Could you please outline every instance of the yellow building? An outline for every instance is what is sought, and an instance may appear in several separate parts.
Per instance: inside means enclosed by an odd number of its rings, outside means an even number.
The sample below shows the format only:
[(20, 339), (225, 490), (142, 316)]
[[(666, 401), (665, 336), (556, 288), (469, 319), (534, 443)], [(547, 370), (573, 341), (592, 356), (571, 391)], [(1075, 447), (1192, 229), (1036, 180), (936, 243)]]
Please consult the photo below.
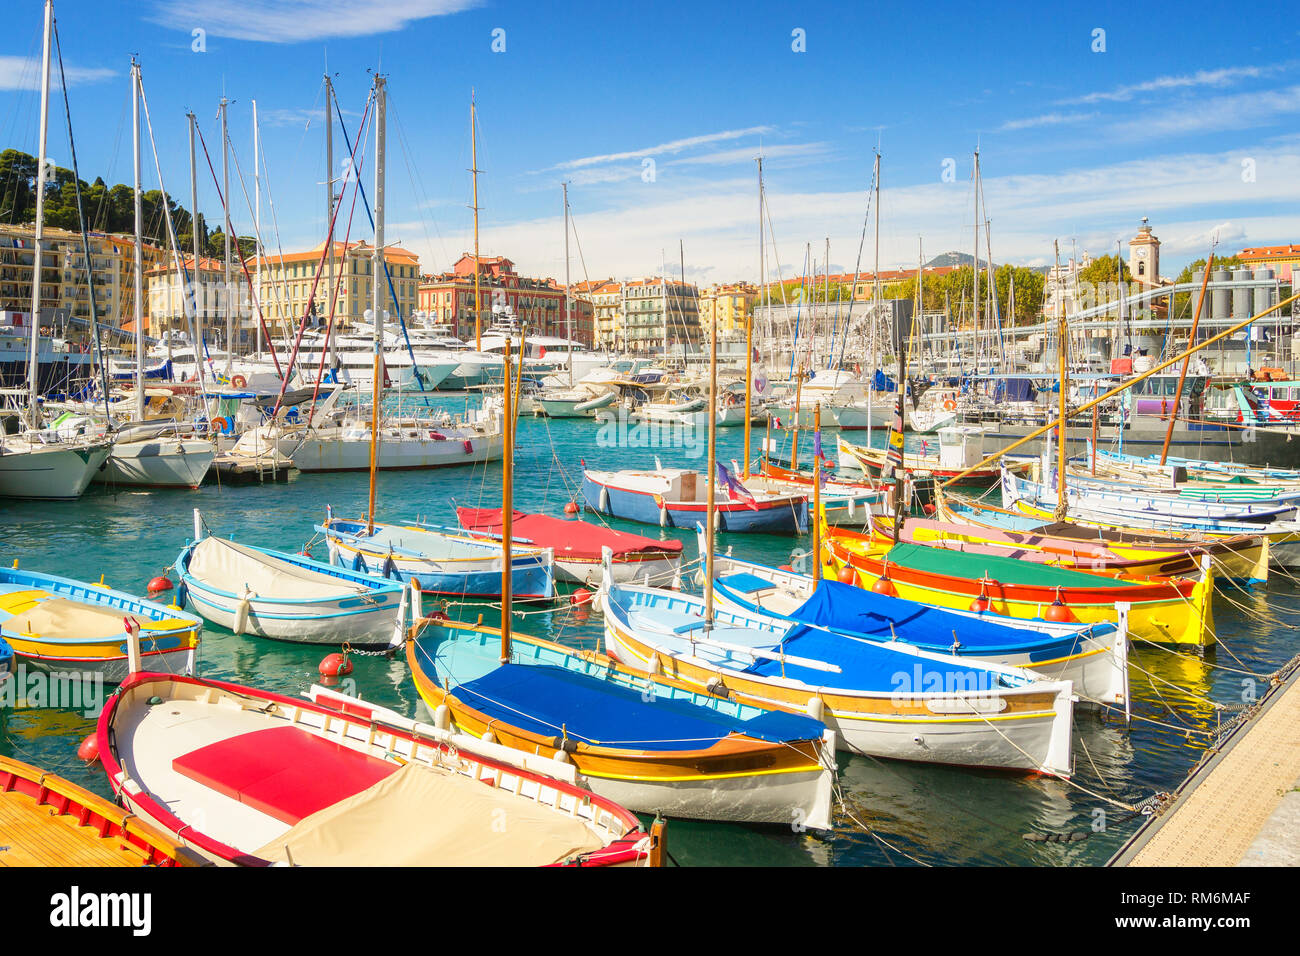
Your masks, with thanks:
[[(42, 272), (40, 309), (44, 312), (59, 313), (86, 329), (90, 315), (90, 296), (86, 273), (86, 261), (80, 232), (47, 226), (43, 232)], [(134, 238), (125, 236), (90, 232), (88, 236), (97, 318), (105, 327), (128, 327), (134, 322)], [(29, 313), (31, 307), (35, 236), (34, 224), (14, 226), (0, 223), (0, 309)], [(165, 251), (145, 242), (142, 252), (145, 273), (165, 259)], [(147, 328), (148, 298), (144, 304)]]
[(1292, 282), (1295, 269), (1300, 263), (1300, 245), (1289, 244), (1284, 246), (1256, 247), (1244, 249), (1238, 257), (1245, 266), (1252, 268), (1272, 268), (1275, 276), (1284, 282)]
[[(332, 300), (336, 331), (362, 321), (372, 303), (373, 245), (359, 241), (350, 243), (334, 242), (334, 286), (337, 291), (336, 299), (330, 287), (328, 259), (322, 266), (323, 243), (308, 251), (266, 257), (260, 261), (259, 299), (271, 335), (278, 336), (295, 327), (308, 311), (308, 302), (319, 326), (329, 320)], [(401, 316), (407, 319), (418, 306), (419, 260), (414, 252), (395, 246), (388, 246), (384, 253)], [(256, 317), (251, 309), (238, 333), (247, 341), (256, 339)], [(381, 301), (391, 320), (396, 321), (392, 294), (381, 286)], [(256, 274), (259, 262), (255, 260), (249, 262), (250, 274)], [(319, 283), (314, 279), (320, 269)], [(380, 283), (387, 283), (381, 274)]]
[(752, 313), (754, 303), (758, 300), (759, 292), (755, 286), (745, 283), (712, 286), (700, 292), (700, 323), (702, 328), (707, 328), (716, 321), (720, 332), (744, 330), (746, 317)]
[[(186, 282), (178, 276), (169, 256), (167, 261), (146, 272), (147, 315), (146, 334), (159, 338), (169, 331), (179, 331), (188, 335), (190, 322), (186, 315)], [(201, 257), (197, 278), (199, 283), (197, 300), (198, 316), (202, 322), (205, 337), (211, 341), (211, 330), (224, 328), (224, 315), (221, 292), (224, 276), (223, 260)], [(194, 261), (191, 255), (182, 259), (183, 266), (190, 281), (194, 279)], [(241, 274), (237, 288), (247, 288)], [(236, 296), (237, 303), (246, 300), (245, 296)]]

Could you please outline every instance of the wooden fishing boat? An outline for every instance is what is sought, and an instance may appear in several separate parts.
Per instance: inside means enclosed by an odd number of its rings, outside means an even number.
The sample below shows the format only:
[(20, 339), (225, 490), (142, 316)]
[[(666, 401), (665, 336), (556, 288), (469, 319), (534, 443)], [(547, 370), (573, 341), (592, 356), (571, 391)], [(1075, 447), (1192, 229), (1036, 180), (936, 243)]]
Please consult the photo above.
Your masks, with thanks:
[[(1209, 554), (1219, 580), (1247, 583), (1266, 582), (1268, 574), (1268, 540), (1260, 536), (1243, 536), (1229, 542), (1159, 549), (1150, 547), (1144, 549), (1082, 536), (1060, 538), (1046, 531), (1022, 532), (999, 530), (954, 521), (908, 518), (901, 526), (898, 540), (975, 555), (996, 555), (1022, 561), (1127, 577), (1192, 576), (1199, 574), (1202, 555)], [(877, 542), (893, 543), (893, 518), (876, 515), (871, 521)]]
[[(974, 469), (964, 474), (969, 466), (977, 463), (984, 457), (982, 445), (972, 442), (967, 445), (967, 436), (963, 435), (948, 441), (961, 441), (955, 452), (945, 455), (945, 447), (941, 444), (938, 454), (918, 454), (907, 452), (903, 455), (902, 468), (914, 476), (938, 482), (945, 482), (961, 475), (954, 487), (988, 488), (996, 485), (1000, 477), (1000, 470), (996, 465)], [(839, 436), (838, 447), (842, 462), (847, 457), (865, 474), (874, 479), (879, 479), (885, 466), (887, 450), (853, 444)], [(1028, 472), (1029, 462), (1010, 465), (1015, 471)], [(950, 426), (941, 430), (941, 443), (943, 432), (958, 432), (967, 426)]]
[(383, 648), (402, 644), (407, 617), (407, 596), (402, 583), (327, 564), (302, 556), (241, 544), (204, 533), (202, 517), (195, 508), (195, 538), (182, 549), (174, 565), (181, 579), (177, 603), (193, 602), (197, 614), (234, 632), (300, 643), (331, 645), (349, 644), (358, 648)]
[[(889, 493), (888, 488), (876, 482), (830, 478), (823, 481), (820, 494), (823, 511), (831, 524), (865, 524), (874, 510), (883, 506)], [(812, 495), (814, 478), (807, 472), (786, 467), (764, 460), (760, 465), (757, 475), (752, 473), (744, 479), (747, 488), (771, 494), (797, 494)], [(733, 467), (739, 468), (733, 460)]]
[(319, 703), (225, 682), (140, 673), (131, 675), (101, 713), (96, 731), (102, 762), (113, 792), (131, 812), (215, 863), (244, 865), (373, 866), (607, 865), (648, 863), (652, 841), (629, 811), (544, 771), (549, 762), (500, 761), (468, 741), (436, 732), (392, 726), (356, 699)]
[[(615, 579), (622, 581), (638, 580), (651, 585), (680, 587), (682, 543), (674, 538), (656, 539), (616, 530), (589, 522), (515, 511), (512, 520), (513, 555), (520, 545), (545, 548), (553, 552), (556, 576), (559, 580), (590, 586), (598, 584), (601, 578), (601, 552), (606, 546), (612, 550)], [(471, 535), (499, 539), (502, 533), (502, 514), (500, 509), (480, 509), (459, 507), (456, 514), (462, 527)]]
[(820, 720), (801, 714), (782, 713), (721, 698), (672, 680), (649, 678), (622, 668), (603, 654), (584, 652), (518, 633), (510, 635), (508, 663), (501, 663), (502, 641), (500, 630), (445, 620), (428, 620), (418, 638), (408, 643), (407, 657), (418, 692), (435, 715), (441, 708), (462, 731), (523, 751), (570, 760), (587, 788), (634, 810), (695, 819), (789, 824), (793, 819), (812, 829), (830, 828), (834, 740)]
[[(1190, 576), (1199, 572), (1201, 554), (1209, 554), (1217, 578), (1246, 583), (1266, 582), (1269, 565), (1275, 562), (1272, 544), (1268, 534), (1204, 535), (1174, 535), (1104, 528), (1075, 522), (1030, 517), (1024, 514), (956, 495), (942, 494), (937, 500), (936, 517), (950, 527), (962, 526), (961, 535), (988, 536), (990, 540), (1007, 540), (1019, 546), (1032, 547), (1072, 556), (1076, 550), (1101, 549), (1133, 564), (1123, 569), (1128, 573)], [(1143, 562), (1150, 567), (1138, 570)]]
[(1023, 669), (928, 652), (910, 644), (878, 642), (834, 633), (826, 628), (715, 609), (713, 629), (705, 631), (705, 601), (693, 596), (610, 582), (602, 591), (606, 644), (611, 654), (633, 669), (667, 676), (739, 703), (819, 716), (835, 732), (843, 750), (883, 757), (957, 765), (1019, 769), (1067, 776), (1072, 772), (1070, 754), (1073, 713), (1071, 681), (1048, 680)]
[[(1121, 523), (1133, 518), (1137, 527), (1143, 521), (1162, 521), (1173, 524), (1189, 521), (1209, 522), (1226, 521), (1261, 525), (1296, 518), (1296, 503), (1219, 502), (1190, 500), (1179, 497), (1154, 494), (1147, 490), (1083, 487), (1067, 470), (1065, 495), (1069, 513), (1078, 517), (1100, 518)], [(1060, 495), (1055, 483), (1040, 481), (1033, 477), (1014, 473), (1003, 466), (1001, 478), (1003, 502), (1026, 500), (1047, 509), (1055, 509)]]
[(96, 584), (40, 573), (10, 568), (0, 570), (0, 637), (11, 646), (16, 659), (43, 670), (72, 674), (97, 675), (110, 682), (117, 682), (127, 675), (129, 633), (138, 630), (145, 660), (158, 670), (192, 674), (203, 622), (177, 607), (168, 607)]
[(0, 756), (0, 867), (170, 867), (203, 865), (205, 861), (178, 841), (103, 798), (59, 776), (5, 756)]
[[(668, 468), (646, 471), (601, 472), (583, 468), (582, 494), (588, 509), (604, 515), (663, 527), (692, 528), (706, 519), (707, 502), (704, 493), (709, 476), (693, 470)], [(754, 532), (780, 534), (803, 533), (807, 530), (809, 509), (807, 494), (752, 494), (737, 491), (732, 499), (718, 502), (714, 512), (717, 530), (729, 532)]]
[(1131, 636), (1151, 642), (1205, 647), (1214, 643), (1211, 601), (1214, 576), (1206, 556), (1201, 579), (1150, 577), (1132, 579), (1030, 563), (993, 555), (971, 555), (915, 544), (883, 546), (867, 534), (829, 527), (825, 532), (828, 577), (870, 589), (887, 580), (880, 588), (908, 599), (945, 608), (978, 608), (1009, 617), (1092, 623), (1102, 621), (1117, 622), (1116, 603), (1129, 602), (1128, 630)]
[[(417, 580), (423, 593), (472, 598), (493, 599), (501, 597), (504, 556), (500, 544), (449, 529), (417, 523), (383, 523), (330, 517), (315, 529), (324, 535), (333, 565), (403, 582)], [(551, 600), (555, 597), (554, 556), (548, 547), (524, 546), (512, 550), (510, 565), (515, 597), (524, 600)]]
[(1084, 701), (1127, 707), (1129, 701), (1126, 608), (1120, 607), (1120, 623), (1079, 624), (1020, 620), (967, 610), (940, 608), (827, 580), (816, 581), (812, 576), (719, 555), (715, 560), (714, 596), (720, 606), (749, 616), (764, 615), (785, 621), (823, 626), (837, 633), (886, 643), (896, 641), (936, 653), (1032, 669), (1054, 680), (1070, 680)]

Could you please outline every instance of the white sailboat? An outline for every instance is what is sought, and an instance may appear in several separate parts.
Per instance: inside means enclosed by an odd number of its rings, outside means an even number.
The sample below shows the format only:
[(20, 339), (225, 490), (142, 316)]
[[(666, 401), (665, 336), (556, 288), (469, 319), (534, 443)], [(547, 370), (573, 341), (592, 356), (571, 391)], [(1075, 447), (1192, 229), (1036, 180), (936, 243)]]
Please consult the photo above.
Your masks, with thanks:
[[(168, 428), (163, 422), (152, 428), (123, 430), (116, 435), (105, 468), (95, 474), (95, 482), (114, 486), (198, 488), (216, 456), (216, 449), (212, 442), (185, 433), (173, 422)], [(131, 69), (133, 122), (134, 218), (135, 241), (134, 272), (135, 375), (134, 416), (137, 423), (146, 423), (145, 365), (143, 326), (142, 208), (140, 154), (140, 103), (143, 91), (139, 64), (133, 58)], [(167, 215), (168, 232), (172, 233), (172, 221)], [(176, 248), (174, 233), (171, 247)], [(165, 192), (160, 176), (160, 188)]]
[(79, 438), (65, 440), (42, 428), (38, 393), (40, 292), (42, 284), (44, 225), (44, 198), (46, 182), (48, 108), (53, 11), (52, 0), (45, 1), (38, 161), (37, 165), (31, 320), (29, 324), (28, 390), (6, 390), (2, 392), (20, 403), (25, 396), (27, 430), (20, 434), (0, 437), (0, 497), (43, 499), (64, 499), (80, 497), (108, 456), (109, 442), (98, 438)]

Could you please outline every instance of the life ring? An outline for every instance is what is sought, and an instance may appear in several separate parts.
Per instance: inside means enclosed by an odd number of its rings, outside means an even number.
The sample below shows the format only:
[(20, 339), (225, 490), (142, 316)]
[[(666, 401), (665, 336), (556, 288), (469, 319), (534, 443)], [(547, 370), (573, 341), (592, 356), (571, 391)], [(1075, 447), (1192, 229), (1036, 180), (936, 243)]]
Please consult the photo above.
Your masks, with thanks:
[(211, 424), (212, 428), (221, 433), (228, 434), (233, 430), (233, 419), (221, 416), (211, 419)]
[(243, 376), (239, 374), (231, 376), (231, 385), (235, 388), (243, 388), (247, 386), (247, 379)]
[(949, 411), (954, 411), (957, 409), (957, 405), (955, 401), (951, 399), (946, 399), (943, 403), (944, 410)]

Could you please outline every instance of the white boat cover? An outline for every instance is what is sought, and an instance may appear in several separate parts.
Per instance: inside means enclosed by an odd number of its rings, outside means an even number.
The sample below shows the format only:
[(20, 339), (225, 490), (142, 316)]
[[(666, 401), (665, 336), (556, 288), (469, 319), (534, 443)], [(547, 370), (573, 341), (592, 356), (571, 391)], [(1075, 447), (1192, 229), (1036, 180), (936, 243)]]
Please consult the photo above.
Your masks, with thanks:
[(255, 854), (266, 860), (309, 866), (532, 866), (559, 862), (576, 854), (601, 849), (602, 841), (587, 825), (565, 813), (474, 780), (462, 774), (410, 763), (365, 790), (307, 817)]
[(253, 548), (210, 535), (193, 548), (189, 564), (189, 573), (202, 583), (216, 589), (241, 596), (246, 585), (255, 596), (274, 599), (332, 599), (366, 593), (371, 589), (366, 586), (284, 561)]

